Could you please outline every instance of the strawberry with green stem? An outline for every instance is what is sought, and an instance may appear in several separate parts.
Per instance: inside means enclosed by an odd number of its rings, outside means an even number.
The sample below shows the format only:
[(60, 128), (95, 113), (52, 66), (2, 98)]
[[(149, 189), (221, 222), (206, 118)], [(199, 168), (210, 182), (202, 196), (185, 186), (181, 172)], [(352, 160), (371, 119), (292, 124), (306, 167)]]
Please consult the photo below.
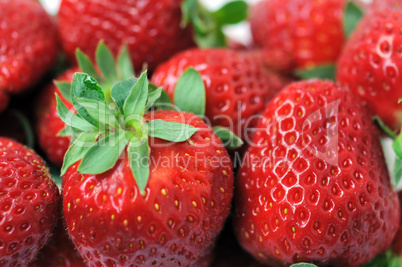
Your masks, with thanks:
[[(54, 164), (61, 166), (66, 152), (70, 143), (70, 139), (66, 137), (63, 132), (64, 124), (57, 114), (56, 105), (56, 100), (53, 95), (57, 93), (62, 101), (69, 109), (74, 110), (70, 97), (70, 87), (74, 72), (81, 71), (92, 74), (102, 86), (110, 87), (118, 82), (134, 76), (134, 71), (130, 59), (128, 49), (124, 47), (120, 52), (115, 62), (111, 52), (103, 42), (100, 42), (97, 49), (96, 56), (97, 66), (94, 66), (89, 57), (84, 54), (79, 50), (76, 51), (77, 60), (79, 64), (78, 68), (73, 67), (57, 78), (55, 83), (47, 87), (38, 98), (36, 114), (36, 133), (38, 137), (39, 144), (48, 159)], [(177, 94), (183, 97), (174, 103), (183, 110), (194, 105), (189, 103), (200, 103), (204, 101), (202, 91), (205, 87), (201, 87), (201, 94), (191, 99), (187, 98), (188, 92), (184, 91)], [(241, 141), (229, 133), (224, 129), (217, 128), (219, 135), (225, 139), (225, 144), (230, 147), (236, 147), (241, 145)], [(103, 66), (108, 64), (115, 66), (116, 71), (111, 71), (115, 74), (110, 75), (108, 68)], [(170, 101), (168, 96), (163, 94), (164, 97)], [(275, 76), (272, 83), (275, 84)]]
[[(81, 71), (91, 74), (103, 86), (111, 87), (118, 82), (134, 76), (134, 72), (127, 47), (122, 47), (115, 61), (108, 47), (101, 41), (98, 46), (95, 54), (97, 66), (94, 66), (89, 57), (79, 50), (75, 51), (78, 63), (78, 67), (73, 67), (68, 70), (57, 78), (55, 83), (50, 85), (42, 92), (37, 101), (36, 118), (36, 133), (38, 137), (39, 144), (48, 159), (54, 164), (60, 167), (63, 161), (64, 155), (71, 141), (61, 132), (64, 127), (64, 123), (58, 116), (56, 106), (56, 100), (53, 94), (57, 94), (66, 106), (70, 109), (74, 108), (70, 98), (70, 88), (74, 73)], [(114, 66), (114, 71), (110, 72), (106, 66), (110, 63)]]
[[(64, 133), (72, 135), (72, 142), (65, 156), (62, 172), (63, 176), (63, 207), (65, 221), (70, 235), (80, 254), (90, 266), (139, 265), (194, 265), (208, 254), (229, 212), (233, 186), (233, 174), (230, 159), (222, 143), (209, 126), (194, 114), (163, 110), (146, 112), (152, 106), (162, 93), (161, 89), (149, 85), (144, 72), (138, 79), (133, 78), (116, 84), (111, 88), (100, 86), (95, 79), (86, 74), (75, 73), (71, 87), (71, 99), (77, 113), (71, 113), (58, 96), (57, 105), (58, 115), (67, 125)], [(198, 73), (189, 69), (182, 78), (182, 87), (194, 86), (193, 80), (201, 79)], [(109, 68), (115, 64), (108, 64)]]

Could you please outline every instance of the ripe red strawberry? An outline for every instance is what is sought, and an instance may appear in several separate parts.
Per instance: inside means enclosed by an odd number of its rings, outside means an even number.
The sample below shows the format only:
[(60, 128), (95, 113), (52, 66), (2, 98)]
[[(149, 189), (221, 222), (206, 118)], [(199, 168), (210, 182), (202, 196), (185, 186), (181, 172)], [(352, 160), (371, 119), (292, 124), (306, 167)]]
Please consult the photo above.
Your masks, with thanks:
[(401, 114), (402, 110), (402, 105), (398, 105), (398, 99), (402, 97), (400, 73), (402, 69), (402, 62), (401, 58), (402, 52), (402, 38), (399, 34), (402, 24), (401, 16), (402, 12), (389, 10), (381, 12), (374, 12), (364, 18), (360, 23), (341, 55), (337, 64), (337, 81), (341, 84), (348, 87), (352, 93), (360, 97), (367, 106), (389, 126), (395, 129), (399, 128), (402, 124)]
[[(66, 225), (73, 242), (89, 266), (176, 265), (187, 266), (205, 264), (215, 240), (229, 213), (233, 186), (233, 173), (230, 158), (222, 143), (210, 127), (197, 116), (193, 114), (173, 111), (159, 110), (144, 114), (154, 103), (162, 92), (161, 88), (149, 87), (145, 72), (139, 79), (132, 78), (126, 81), (115, 84), (111, 90), (109, 86), (102, 87), (91, 77), (82, 73), (75, 73), (71, 87), (71, 97), (77, 114), (71, 113), (61, 100), (57, 97), (57, 108), (59, 116), (68, 125), (64, 132), (72, 135), (73, 141), (65, 156), (62, 169), (63, 181), (63, 208)], [(188, 87), (187, 81), (194, 76), (194, 70), (189, 70), (182, 78), (183, 86)]]
[(255, 44), (265, 48), (272, 54), (283, 55), (286, 62), (290, 60), (291, 64), (287, 67), (294, 68), (307, 68), (316, 66), (325, 63), (333, 63), (337, 58), (344, 44), (344, 34), (342, 26), (342, 21), (343, 11), (347, 2), (346, 0), (328, 0), (324, 1), (306, 0), (265, 0), (255, 5), (252, 9), (250, 17), (251, 28)]
[(63, 225), (61, 221), (55, 228), (53, 235), (50, 240), (46, 245), (39, 253), (36, 260), (28, 265), (30, 267), (86, 267), (86, 265), (81, 257), (80, 257), (70, 239), (67, 232)]
[(59, 213), (60, 198), (59, 191), (55, 183), (51, 180), (49, 172), (45, 164), (39, 156), (33, 151), (10, 139), (4, 138), (0, 138), (0, 227), (1, 231), (0, 248), (0, 266), (26, 266), (36, 255), (40, 248), (42, 248), (51, 234), (57, 222)]
[[(37, 106), (36, 113), (36, 132), (40, 146), (49, 161), (58, 166), (62, 165), (65, 152), (66, 152), (70, 143), (70, 139), (65, 136), (58, 136), (59, 132), (66, 126), (58, 116), (56, 108), (56, 103), (55, 94), (57, 93), (65, 105), (70, 109), (73, 107), (72, 103), (65, 99), (65, 98), (55, 84), (51, 84), (42, 92), (38, 99), (36, 106)], [(77, 68), (71, 68), (56, 79), (59, 82), (71, 82), (74, 73), (80, 70)]]
[(254, 116), (263, 111), (266, 104), (272, 98), (289, 82), (289, 80), (273, 72), (265, 67), (260, 52), (253, 52), (237, 51), (225, 49), (193, 49), (181, 53), (175, 56), (157, 68), (152, 77), (151, 81), (155, 84), (163, 87), (175, 104), (175, 86), (183, 72), (190, 67), (195, 68), (200, 73), (205, 85), (206, 99), (206, 116), (210, 121), (213, 126), (220, 126), (229, 127), (236, 134), (244, 138), (247, 134), (245, 127), (253, 127), (257, 121), (256, 118), (250, 120), (250, 117)]
[(25, 0), (0, 0), (0, 16), (2, 20), (0, 27), (0, 107), (0, 111), (5, 108), (7, 100), (6, 94), (15, 94), (33, 86), (52, 65), (56, 60), (58, 53), (58, 44), (56, 28), (51, 18), (37, 1)]
[(191, 32), (187, 27), (183, 29), (180, 25), (181, 19), (180, 0), (165, 0), (161, 1), (149, 0), (144, 1), (128, 0), (89, 0), (85, 1), (63, 0), (59, 12), (59, 29), (62, 45), (69, 58), (74, 60), (76, 48), (80, 48), (83, 52), (92, 57), (100, 40), (104, 41), (112, 50), (116, 54), (124, 43), (128, 44), (133, 62), (137, 70), (141, 70), (145, 63), (149, 69), (153, 69), (159, 64), (178, 52), (194, 45)]
[[(157, 145), (166, 145), (166, 141), (155, 139), (149, 141), (156, 144), (151, 147), (151, 159), (156, 162), (168, 158), (173, 160), (177, 157), (189, 162), (188, 167), (181, 162), (177, 165), (167, 169), (152, 163), (150, 164), (151, 173), (145, 196), (142, 196), (130, 169), (127, 156), (117, 162), (113, 169), (100, 175), (83, 175), (77, 172), (77, 164), (73, 165), (64, 175), (64, 214), (69, 233), (80, 253), (92, 266), (102, 263), (107, 266), (115, 264), (124, 266), (141, 265), (147, 266), (165, 264), (188, 266), (195, 262), (206, 246), (215, 240), (229, 212), (232, 192), (232, 171), (229, 163), (226, 168), (197, 165), (197, 154), (231, 161), (223, 146), (214, 144), (218, 139), (210, 128), (199, 119), (195, 120), (193, 115), (184, 114), (184, 122), (192, 120), (192, 125), (202, 129), (202, 134), (196, 134), (186, 142), (160, 148)], [(169, 111), (159, 111), (144, 118), (161, 119), (173, 122), (182, 122), (180, 113)]]
[(269, 103), (257, 127), (260, 131), (256, 132), (238, 175), (235, 202), (235, 230), (241, 245), (262, 263), (272, 263), (276, 260), (288, 264), (298, 262), (313, 262), (319, 265), (342, 266), (360, 266), (388, 248), (398, 228), (400, 215), (398, 198), (390, 183), (378, 134), (368, 111), (359, 104), (359, 100), (345, 89), (326, 81), (312, 80), (292, 84), (286, 88)]

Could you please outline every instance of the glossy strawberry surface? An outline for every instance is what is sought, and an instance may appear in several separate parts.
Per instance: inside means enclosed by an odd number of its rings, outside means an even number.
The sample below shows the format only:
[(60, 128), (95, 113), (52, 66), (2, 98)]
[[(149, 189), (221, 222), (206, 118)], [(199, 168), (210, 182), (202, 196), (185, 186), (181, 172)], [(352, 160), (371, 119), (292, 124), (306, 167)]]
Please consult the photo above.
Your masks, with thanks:
[(346, 4), (346, 0), (328, 0), (324, 1), (318, 0), (266, 0), (258, 3), (252, 8), (250, 19), (252, 33), (255, 44), (265, 48), (272, 54), (282, 55), (285, 61), (291, 60), (292, 64), (288, 67), (294, 67), (304, 68), (311, 67), (325, 63), (333, 63), (337, 58), (343, 46), (345, 40), (342, 25), (343, 10)]
[[(56, 99), (55, 94), (57, 94), (68, 108), (73, 108), (73, 105), (63, 97), (61, 93), (55, 84), (51, 84), (40, 94), (37, 102), (36, 117), (36, 132), (40, 147), (46, 155), (47, 159), (57, 166), (61, 166), (63, 161), (64, 155), (67, 150), (71, 140), (68, 137), (58, 136), (60, 131), (65, 128), (65, 123), (58, 117), (56, 106)], [(62, 81), (71, 82), (73, 78), (73, 74), (80, 70), (77, 68), (71, 68), (55, 80), (62, 82)]]
[(50, 174), (43, 160), (33, 151), (10, 139), (4, 138), (0, 138), (0, 234), (0, 266), (26, 266), (36, 255), (40, 248), (44, 246), (51, 234), (55, 226), (59, 216), (58, 210), (60, 203), (60, 197), (58, 188), (51, 179)]
[(181, 53), (159, 66), (152, 77), (151, 81), (165, 90), (174, 101), (175, 84), (183, 72), (190, 67), (193, 67), (200, 73), (205, 85), (206, 95), (206, 116), (213, 126), (223, 126), (228, 127), (238, 135), (244, 138), (248, 135), (247, 128), (255, 126), (257, 115), (262, 112), (267, 102), (273, 98), (285, 85), (290, 81), (266, 68), (259, 52), (247, 52), (224, 49), (193, 49)]
[(237, 236), (242, 246), (261, 262), (271, 264), (276, 261), (288, 264), (298, 262), (313, 262), (321, 266), (361, 266), (389, 247), (398, 228), (400, 215), (398, 198), (390, 182), (377, 130), (371, 120), (370, 113), (360, 104), (358, 99), (346, 90), (326, 81), (312, 80), (292, 84), (279, 93), (268, 105), (257, 127), (259, 131), (254, 134), (253, 143), (248, 150), (236, 181), (234, 224)]
[(63, 178), (63, 206), (65, 221), (70, 235), (79, 252), (89, 266), (136, 266), (140, 265), (149, 266), (187, 266), (195, 264), (198, 259), (209, 252), (229, 213), (233, 187), (233, 174), (229, 156), (221, 142), (211, 129), (195, 115), (170, 111), (156, 111), (145, 115), (144, 120), (162, 119), (166, 121), (186, 123), (199, 129), (189, 140), (178, 143), (170, 143), (157, 138), (150, 138), (150, 174), (144, 196), (140, 193), (130, 168), (126, 152), (123, 153), (113, 168), (106, 172), (96, 175), (83, 175), (77, 172), (78, 163), (70, 167)]
[(37, 1), (25, 0), (0, 0), (0, 16), (1, 18), (0, 31), (0, 110), (5, 107), (6, 97), (1, 95), (18, 93), (33, 86), (52, 65), (56, 60), (58, 53), (58, 44), (56, 28), (51, 18)]
[(189, 30), (180, 26), (181, 19), (180, 0), (148, 0), (144, 1), (130, 0), (89, 0), (85, 1), (69, 0), (63, 0), (59, 12), (59, 29), (62, 45), (69, 58), (75, 60), (75, 48), (80, 48), (84, 53), (93, 57), (99, 41), (103, 40), (116, 54), (124, 43), (129, 46), (134, 66), (139, 70), (146, 66), (148, 70), (152, 70), (160, 63), (166, 60), (177, 52), (193, 46), (192, 36)]
[(350, 91), (361, 98), (365, 104), (369, 106), (375, 115), (379, 116), (386, 124), (395, 129), (399, 128), (402, 124), (402, 105), (398, 105), (398, 99), (402, 97), (402, 82), (400, 74), (402, 67), (402, 37), (399, 32), (402, 26), (402, 12), (387, 10), (389, 11), (375, 12), (371, 13), (362, 20), (350, 39), (340, 57), (337, 66), (337, 82), (348, 87)]

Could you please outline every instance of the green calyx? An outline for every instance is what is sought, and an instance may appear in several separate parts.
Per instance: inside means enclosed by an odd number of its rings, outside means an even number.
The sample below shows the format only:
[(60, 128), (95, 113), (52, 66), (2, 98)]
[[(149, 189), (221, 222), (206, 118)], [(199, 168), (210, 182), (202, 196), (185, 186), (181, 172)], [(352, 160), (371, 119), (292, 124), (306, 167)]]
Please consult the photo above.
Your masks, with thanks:
[[(391, 249), (388, 249), (388, 250), (381, 254), (377, 256), (369, 262), (363, 265), (363, 267), (400, 267), (402, 264), (402, 257), (400, 257), (394, 253)], [(301, 262), (302, 263), (298, 263), (290, 265), (290, 267), (317, 267), (317, 265), (311, 263)]]
[[(182, 142), (190, 138), (198, 129), (190, 125), (156, 119), (149, 121), (144, 119), (144, 114), (164, 95), (164, 101), (168, 101), (162, 90), (149, 83), (146, 72), (142, 73), (138, 79), (133, 76), (133, 72), (127, 71), (127, 66), (132, 64), (122, 56), (118, 56), (117, 66), (122, 68), (111, 67), (116, 65), (109, 49), (101, 43), (97, 52), (97, 60), (101, 74), (99, 75), (88, 58), (81, 53), (77, 51), (81, 69), (91, 73), (103, 82), (103, 86), (93, 76), (83, 73), (74, 73), (72, 84), (62, 83), (57, 83), (62, 93), (66, 99), (70, 100), (77, 112), (75, 114), (68, 109), (56, 93), (57, 109), (58, 114), (67, 127), (58, 135), (71, 136), (70, 146), (65, 155), (60, 175), (64, 175), (68, 168), (79, 161), (78, 172), (85, 174), (100, 174), (113, 168), (123, 151), (126, 150), (133, 175), (141, 192), (145, 189), (149, 176), (149, 166), (150, 148), (148, 144), (149, 136), (173, 142)], [(119, 82), (115, 80), (128, 78)]]
[(246, 19), (247, 18), (248, 6), (246, 2), (241, 0), (232, 1), (226, 4), (216, 11), (210, 11), (201, 4), (199, 0), (185, 0), (182, 4), (182, 11), (183, 15), (182, 24), (183, 27), (190, 23), (193, 25), (195, 37), (194, 38), (199, 47), (226, 47), (226, 39), (222, 29), (226, 25), (236, 24)]
[(402, 131), (397, 135), (394, 131), (387, 126), (379, 117), (375, 116), (373, 120), (387, 136), (393, 140), (392, 148), (393, 148), (395, 154), (395, 158), (394, 163), (392, 175), (394, 187), (396, 188), (402, 179)]
[(343, 21), (343, 27), (344, 33), (346, 38), (349, 38), (351, 34), (355, 29), (357, 25), (364, 15), (364, 13), (360, 7), (355, 3), (351, 1), (348, 1), (344, 10)]
[[(96, 52), (96, 64), (99, 70), (99, 72), (88, 56), (83, 53), (77, 48), (76, 57), (79, 67), (83, 73), (86, 73), (100, 84), (104, 91), (104, 97), (109, 98), (110, 96), (110, 90), (114, 84), (120, 81), (127, 80), (135, 76), (134, 70), (128, 50), (127, 46), (123, 46), (117, 58), (116, 62), (110, 49), (101, 41), (98, 46)], [(71, 83), (65, 82), (57, 82), (56, 80), (55, 84), (65, 99), (72, 103), (71, 94)]]
[(326, 80), (335, 81), (336, 67), (334, 64), (324, 64), (312, 68), (302, 69), (298, 69), (296, 70), (295, 75), (301, 79), (306, 79), (304, 80), (311, 79), (319, 79)]
[(400, 257), (394, 253), (391, 249), (388, 249), (388, 250), (374, 258), (369, 262), (362, 266), (365, 267), (380, 267), (378, 266), (385, 267), (398, 267), (402, 266), (402, 257)]

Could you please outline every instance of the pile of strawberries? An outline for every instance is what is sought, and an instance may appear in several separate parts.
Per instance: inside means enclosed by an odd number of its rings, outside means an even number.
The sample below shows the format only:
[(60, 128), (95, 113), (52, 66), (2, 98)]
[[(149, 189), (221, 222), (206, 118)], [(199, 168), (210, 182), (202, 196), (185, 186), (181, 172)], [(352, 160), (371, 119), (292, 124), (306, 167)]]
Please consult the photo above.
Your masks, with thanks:
[[(375, 0), (370, 4), (357, 0), (263, 0), (249, 7), (241, 0), (230, 2), (215, 11), (205, 8), (199, 0), (62, 0), (57, 18), (49, 16), (37, 0), (0, 0), (0, 266), (75, 266), (300, 266), (402, 266), (402, 230), (400, 198), (395, 190), (402, 176), (402, 0)], [(253, 40), (251, 45), (239, 45), (224, 35), (225, 26), (238, 23), (248, 19)], [(393, 163), (386, 162), (381, 139), (393, 139)]]

